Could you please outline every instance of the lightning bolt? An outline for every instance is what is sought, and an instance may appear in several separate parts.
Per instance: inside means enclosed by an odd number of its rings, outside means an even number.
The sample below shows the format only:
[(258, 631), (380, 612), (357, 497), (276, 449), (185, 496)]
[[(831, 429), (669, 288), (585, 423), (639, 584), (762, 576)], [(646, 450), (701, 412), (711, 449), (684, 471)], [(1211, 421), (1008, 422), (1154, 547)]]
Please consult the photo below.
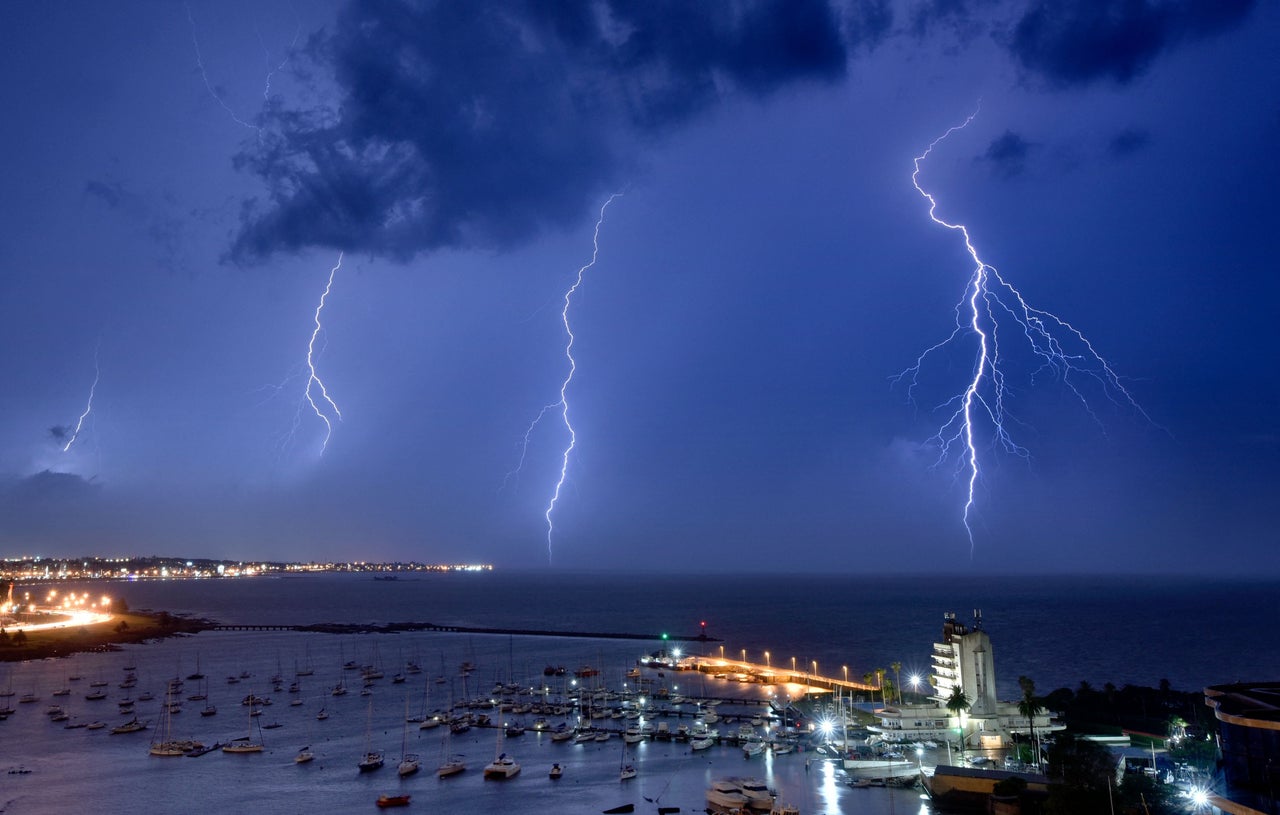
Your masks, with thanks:
[(63, 453), (68, 452), (77, 439), (85, 421), (92, 411), (93, 400), (100, 377), (99, 355), (100, 341), (95, 345), (94, 360), (95, 375), (89, 391), (86, 407), (78, 419), (71, 436), (63, 448)]
[(183, 5), (189, 22), (192, 42), (198, 68), (204, 84), (207, 90), (234, 122), (248, 129), (254, 130), (260, 142), (263, 136), (261, 126), (242, 120), (238, 115), (217, 91), (211, 82), (204, 63), (197, 33), (195, 20), (189, 4), (184, 0)]
[[(333, 431), (332, 421), (313, 396), (313, 388), (318, 390), (320, 401), (331, 409), (338, 421), (342, 419), (341, 411), (330, 396), (324, 383), (317, 375), (314, 360), (316, 342), (322, 330), (321, 315), (332, 287), (336, 273), (341, 267), (344, 253), (340, 253), (337, 263), (330, 271), (328, 280), (314, 313), (314, 328), (307, 346), (306, 364), (309, 374), (304, 393), (305, 400), (316, 414), (326, 426), (326, 432), (321, 451), (323, 455)], [(295, 416), (295, 430), (299, 422)]]
[(291, 60), (294, 49), (301, 34), (301, 24), (299, 23), (295, 30), (292, 40), (285, 53), (283, 60), (275, 68), (270, 68), (272, 61), (270, 51), (262, 37), (261, 32), (255, 26), (255, 31), (269, 68), (265, 81), (263, 93), (264, 103), (269, 102), (272, 77), (286, 67)]
[(547, 544), (548, 562), (552, 559), (553, 515), (567, 476), (570, 455), (576, 446), (576, 433), (570, 420), (567, 393), (576, 371), (576, 361), (572, 353), (576, 337), (572, 332), (569, 315), (573, 296), (583, 283), (585, 273), (596, 264), (599, 252), (599, 237), (608, 207), (623, 193), (615, 193), (608, 198), (601, 207), (593, 230), (593, 250), (590, 261), (579, 268), (574, 282), (564, 293), (561, 317), (567, 339), (565, 353), (569, 368), (559, 390), (559, 400), (542, 408), (525, 432), (519, 465), (504, 480), (504, 484), (519, 471), (523, 464), (532, 431), (547, 414), (557, 409), (569, 436), (569, 442), (563, 451), (559, 476), (544, 514), (547, 527)]
[(1077, 378), (1093, 380), (1113, 403), (1126, 405), (1151, 423), (1149, 416), (1126, 389), (1111, 366), (1076, 327), (1051, 313), (1031, 306), (997, 269), (982, 259), (965, 224), (948, 222), (937, 214), (937, 199), (920, 184), (921, 167), (934, 149), (955, 132), (966, 128), (977, 115), (977, 110), (962, 123), (949, 128), (913, 160), (912, 185), (928, 203), (928, 215), (934, 223), (960, 234), (974, 267), (963, 295), (955, 308), (955, 328), (947, 338), (921, 352), (913, 365), (892, 379), (896, 382), (909, 377), (908, 395), (913, 401), (921, 370), (930, 356), (969, 334), (978, 340), (971, 375), (963, 390), (941, 404), (936, 410), (953, 410), (929, 441), (939, 449), (935, 467), (947, 460), (958, 446), (957, 473), (966, 473), (967, 487), (962, 519), (969, 540), (971, 558), (975, 549), (972, 517), (980, 468), (977, 422), (986, 422), (994, 444), (1025, 459), (1030, 453), (1015, 442), (1005, 425), (1011, 419), (1006, 407), (1006, 374), (999, 355), (1001, 322), (1011, 323), (1041, 364), (1031, 377), (1032, 384), (1040, 374), (1049, 374), (1065, 385), (1101, 429), (1102, 423), (1077, 384)]

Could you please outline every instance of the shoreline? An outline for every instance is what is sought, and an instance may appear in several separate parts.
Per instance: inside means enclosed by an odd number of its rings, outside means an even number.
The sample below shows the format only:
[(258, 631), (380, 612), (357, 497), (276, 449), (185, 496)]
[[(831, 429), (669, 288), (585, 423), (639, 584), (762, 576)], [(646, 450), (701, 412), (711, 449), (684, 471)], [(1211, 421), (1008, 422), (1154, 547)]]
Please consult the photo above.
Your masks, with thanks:
[(124, 644), (139, 644), (175, 636), (189, 636), (211, 628), (217, 624), (212, 620), (177, 615), (164, 611), (143, 610), (112, 614), (111, 620), (86, 626), (27, 632), (23, 632), (25, 641), (13, 642), (18, 632), (8, 632), (8, 641), (0, 643), (0, 662), (13, 662), (68, 657), (77, 653), (118, 651)]

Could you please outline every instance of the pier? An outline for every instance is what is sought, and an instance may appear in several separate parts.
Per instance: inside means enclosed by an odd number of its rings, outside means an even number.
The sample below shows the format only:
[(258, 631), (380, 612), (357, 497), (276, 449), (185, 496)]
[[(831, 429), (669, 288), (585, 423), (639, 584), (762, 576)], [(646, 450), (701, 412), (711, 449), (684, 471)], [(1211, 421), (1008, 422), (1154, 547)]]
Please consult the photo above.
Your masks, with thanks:
[(682, 658), (679, 663), (682, 670), (692, 670), (753, 683), (772, 684), (791, 684), (802, 685), (812, 690), (826, 691), (849, 690), (872, 692), (881, 691), (880, 686), (841, 678), (825, 676), (815, 672), (802, 672), (787, 668), (719, 657), (692, 656)]

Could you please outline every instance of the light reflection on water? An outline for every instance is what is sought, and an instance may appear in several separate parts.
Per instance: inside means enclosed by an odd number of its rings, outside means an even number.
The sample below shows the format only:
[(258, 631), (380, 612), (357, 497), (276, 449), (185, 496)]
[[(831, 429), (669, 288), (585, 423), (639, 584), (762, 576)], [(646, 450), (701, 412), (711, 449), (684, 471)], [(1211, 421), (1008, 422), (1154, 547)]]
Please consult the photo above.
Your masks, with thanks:
[[(439, 760), (440, 734), (410, 730), (410, 748), (424, 758), (424, 772), (401, 783), (390, 759), (399, 755), (406, 691), (413, 709), (427, 691), (430, 708), (486, 692), (499, 677), (541, 682), (544, 665), (596, 665), (609, 685), (621, 687), (625, 669), (659, 642), (418, 633), (392, 635), (209, 632), (104, 654), (0, 666), (0, 687), (44, 697), (24, 706), (0, 726), (0, 771), (23, 763), (31, 775), (0, 775), (0, 807), (5, 813), (246, 811), (317, 813), (370, 810), (377, 794), (405, 789), (419, 810), (477, 813), (596, 812), (631, 801), (640, 813), (662, 804), (700, 812), (706, 787), (719, 775), (759, 775), (807, 814), (916, 815), (930, 811), (914, 790), (846, 787), (836, 766), (805, 752), (748, 760), (730, 745), (694, 754), (678, 742), (647, 742), (634, 751), (641, 777), (620, 785), (621, 740), (575, 746), (528, 734), (507, 743), (525, 771), (510, 783), (483, 783), (479, 768), (493, 757), (497, 742), (492, 730), (474, 730), (452, 745), (472, 766), (463, 776), (441, 781), (429, 771)], [(1280, 610), (1280, 593), (1273, 584), (1062, 579), (718, 577), (557, 575), (467, 575), (376, 583), (363, 576), (113, 585), (132, 606), (190, 611), (230, 622), (419, 621), (498, 627), (691, 633), (706, 619), (708, 631), (755, 660), (768, 648), (774, 666), (816, 660), (822, 665), (849, 665), (851, 677), (900, 660), (906, 673), (927, 663), (943, 612), (981, 607), (994, 643), (1001, 695), (1017, 696), (1016, 676), (1029, 674), (1043, 691), (1081, 681), (1155, 684), (1164, 676), (1182, 690), (1243, 677), (1280, 675), (1280, 643), (1269, 623)], [(138, 692), (152, 690), (157, 700), (138, 706), (139, 717), (157, 722), (166, 679), (192, 673), (198, 656), (219, 714), (206, 720), (190, 702), (174, 720), (174, 736), (223, 741), (245, 734), (246, 713), (238, 701), (249, 692), (267, 694), (266, 676), (311, 662), (316, 674), (301, 679), (305, 705), (291, 708), (283, 692), (263, 716), (284, 726), (265, 732), (266, 753), (165, 759), (147, 756), (148, 734), (109, 736), (106, 731), (66, 730), (43, 714), (49, 704), (60, 701), (74, 718), (122, 722), (114, 703), (125, 664), (137, 662)], [(389, 670), (374, 692), (372, 728), (366, 728), (367, 698), (328, 696), (347, 659), (370, 661), (377, 654)], [(666, 677), (674, 692), (725, 697), (744, 688), (708, 677)], [(390, 758), (384, 770), (361, 776), (354, 768), (368, 738)], [(391, 684), (392, 668), (412, 658), (426, 671), (401, 686)], [(110, 702), (84, 700), (90, 680), (109, 679)], [(72, 672), (84, 675), (69, 698), (50, 698)], [(303, 744), (312, 744), (318, 760), (298, 767), (291, 759)], [(1153, 648), (1176, 625), (1182, 649)], [(457, 674), (464, 659), (480, 667), (465, 684)], [(565, 778), (552, 783), (545, 774), (554, 761), (565, 766)], [(254, 676), (233, 686), (224, 679), (244, 669)], [(332, 714), (326, 722), (314, 720), (321, 704)], [(425, 682), (439, 674), (450, 678), (444, 686)]]

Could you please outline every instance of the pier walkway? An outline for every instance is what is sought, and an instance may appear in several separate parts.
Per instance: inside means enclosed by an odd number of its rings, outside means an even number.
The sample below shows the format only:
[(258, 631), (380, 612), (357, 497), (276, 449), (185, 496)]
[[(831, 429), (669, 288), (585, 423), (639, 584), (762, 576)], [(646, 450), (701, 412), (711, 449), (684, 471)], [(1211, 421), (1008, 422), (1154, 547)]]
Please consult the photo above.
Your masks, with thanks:
[(825, 676), (815, 672), (803, 672), (776, 666), (718, 657), (693, 656), (681, 658), (680, 663), (682, 669), (694, 670), (741, 681), (769, 684), (795, 684), (822, 691), (850, 690), (863, 691), (881, 691), (880, 685), (857, 682), (842, 678)]

